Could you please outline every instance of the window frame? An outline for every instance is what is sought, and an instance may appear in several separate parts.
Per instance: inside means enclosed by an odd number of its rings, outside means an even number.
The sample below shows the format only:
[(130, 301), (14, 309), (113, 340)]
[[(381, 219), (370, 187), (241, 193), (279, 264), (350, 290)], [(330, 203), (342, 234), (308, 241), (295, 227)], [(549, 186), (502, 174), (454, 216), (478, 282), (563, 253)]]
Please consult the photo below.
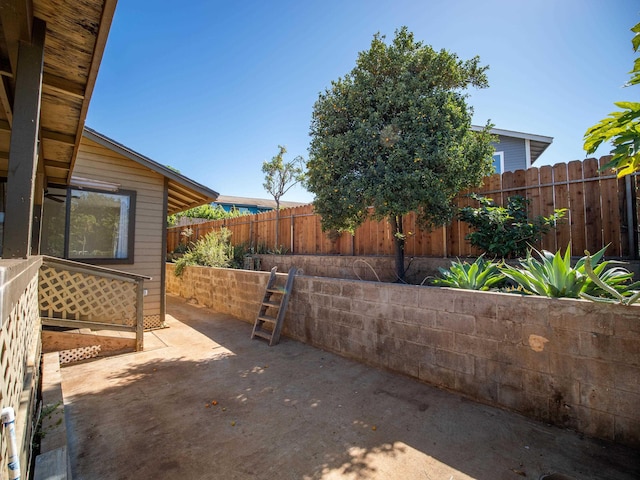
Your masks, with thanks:
[[(136, 211), (136, 191), (119, 189), (117, 190), (107, 190), (95, 188), (80, 187), (76, 185), (60, 186), (51, 185), (52, 188), (66, 189), (65, 221), (64, 230), (64, 235), (63, 258), (73, 261), (90, 264), (99, 265), (103, 265), (134, 264), (135, 257), (134, 252), (135, 243)], [(111, 195), (129, 196), (127, 252), (127, 258), (115, 258), (93, 257), (70, 258), (69, 255), (70, 230), (71, 226), (71, 209), (72, 191), (78, 191)]]
[(492, 156), (492, 157), (495, 162), (495, 157), (499, 155), (499, 161), (500, 171), (496, 171), (495, 174), (503, 174), (504, 172), (504, 151), (495, 151)]

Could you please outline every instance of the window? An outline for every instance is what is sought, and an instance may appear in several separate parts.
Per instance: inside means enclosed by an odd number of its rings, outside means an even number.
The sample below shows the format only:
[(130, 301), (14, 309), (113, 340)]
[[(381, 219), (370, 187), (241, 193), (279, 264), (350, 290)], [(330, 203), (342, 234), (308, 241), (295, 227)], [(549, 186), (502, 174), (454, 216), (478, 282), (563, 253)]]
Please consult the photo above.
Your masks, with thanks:
[(504, 173), (504, 153), (502, 152), (495, 152), (493, 156), (493, 164), (495, 171), (495, 173)]
[(107, 192), (69, 187), (71, 188), (48, 188), (45, 196), (42, 231), (41, 254), (93, 263), (133, 263), (133, 243), (135, 203), (135, 192), (124, 191)]

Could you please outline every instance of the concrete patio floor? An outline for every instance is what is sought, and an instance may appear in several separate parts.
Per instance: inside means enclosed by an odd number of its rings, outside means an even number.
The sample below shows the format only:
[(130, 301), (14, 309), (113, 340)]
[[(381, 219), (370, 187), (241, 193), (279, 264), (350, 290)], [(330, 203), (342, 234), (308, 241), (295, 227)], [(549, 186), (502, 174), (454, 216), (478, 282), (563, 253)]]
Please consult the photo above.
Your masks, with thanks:
[(381, 371), (285, 338), (273, 348), (261, 340), (250, 340), (251, 325), (188, 303), (179, 298), (168, 297), (168, 328), (145, 334), (145, 352), (95, 360), (61, 369), (73, 476), (74, 480), (123, 479), (426, 479), (538, 479), (541, 475), (557, 472), (576, 479), (640, 479), (640, 452), (585, 438), (577, 434), (478, 403), (404, 377)]

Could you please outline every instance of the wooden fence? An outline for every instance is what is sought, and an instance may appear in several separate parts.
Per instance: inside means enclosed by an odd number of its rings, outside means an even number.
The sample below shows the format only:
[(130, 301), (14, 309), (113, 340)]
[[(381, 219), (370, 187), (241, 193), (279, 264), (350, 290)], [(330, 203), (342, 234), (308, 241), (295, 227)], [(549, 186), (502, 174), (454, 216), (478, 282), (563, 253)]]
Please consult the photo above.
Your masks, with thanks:
[[(630, 259), (638, 257), (637, 175), (617, 179), (612, 171), (599, 172), (599, 167), (609, 162), (610, 156), (599, 159), (590, 159), (498, 174), (486, 178), (482, 187), (470, 191), (492, 198), (499, 205), (503, 205), (511, 195), (522, 195), (530, 200), (529, 216), (551, 215), (556, 208), (567, 208), (567, 216), (536, 247), (552, 251), (565, 248), (570, 242), (573, 255), (582, 255), (585, 249), (593, 253), (609, 243), (606, 256)], [(300, 254), (385, 255), (393, 255), (393, 240), (388, 222), (366, 221), (353, 235), (345, 234), (340, 235), (322, 232), (319, 215), (314, 214), (312, 205), (280, 210), (279, 243), (291, 253)], [(464, 238), (471, 230), (466, 223), (456, 220), (450, 224), (430, 232), (421, 230), (416, 223), (416, 214), (410, 214), (405, 217), (404, 230), (408, 235), (405, 247), (406, 256), (461, 257), (480, 254)], [(233, 243), (272, 249), (275, 243), (275, 211), (229, 219), (212, 221), (191, 226), (193, 233), (189, 241), (194, 241), (211, 231), (224, 226), (231, 230)], [(186, 227), (173, 227), (168, 230), (167, 248), (170, 253), (185, 239), (181, 234)], [(470, 205), (477, 206), (476, 202), (462, 194), (456, 199), (459, 207)]]

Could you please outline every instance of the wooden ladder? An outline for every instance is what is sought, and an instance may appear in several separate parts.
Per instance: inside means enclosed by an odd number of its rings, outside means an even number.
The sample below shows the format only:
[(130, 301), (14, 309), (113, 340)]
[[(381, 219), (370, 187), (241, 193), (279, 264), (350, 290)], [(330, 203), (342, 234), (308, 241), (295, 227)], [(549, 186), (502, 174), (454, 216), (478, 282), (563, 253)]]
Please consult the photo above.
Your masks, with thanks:
[(265, 339), (269, 341), (269, 347), (278, 343), (284, 319), (289, 298), (297, 271), (297, 267), (291, 267), (288, 274), (285, 286), (277, 286), (277, 267), (272, 267), (270, 276), (261, 305), (259, 312), (255, 321), (252, 333), (251, 338), (258, 337)]

